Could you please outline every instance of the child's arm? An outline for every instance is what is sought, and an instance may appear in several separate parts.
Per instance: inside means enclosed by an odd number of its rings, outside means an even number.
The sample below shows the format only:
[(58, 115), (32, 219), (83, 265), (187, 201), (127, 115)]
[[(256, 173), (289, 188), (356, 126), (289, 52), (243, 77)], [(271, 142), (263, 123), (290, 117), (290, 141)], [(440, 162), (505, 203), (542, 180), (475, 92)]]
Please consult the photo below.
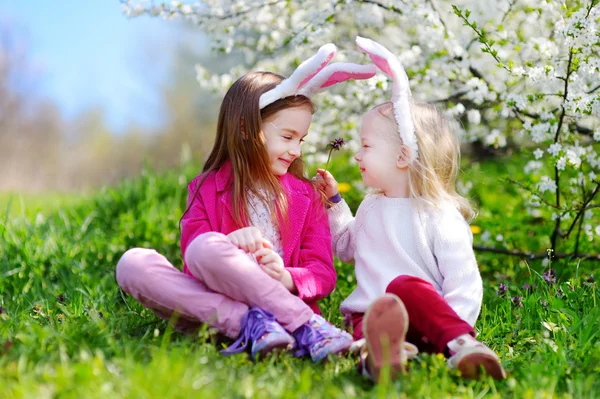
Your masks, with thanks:
[(327, 211), (328, 218), (331, 231), (333, 252), (338, 258), (344, 262), (354, 262), (354, 236), (353, 231), (355, 220), (350, 209), (345, 201), (339, 195), (337, 182), (331, 173), (322, 169), (318, 169), (315, 179), (318, 188), (323, 191), (328, 198), (334, 203)]
[(185, 258), (185, 252), (189, 244), (197, 237), (202, 234), (212, 230), (206, 210), (203, 199), (200, 194), (200, 190), (196, 191), (198, 182), (196, 177), (188, 186), (188, 197), (186, 207), (187, 211), (183, 216), (181, 220), (181, 239), (180, 241), (182, 254)]
[(319, 193), (315, 192), (306, 220), (307, 226), (306, 230), (301, 238), (299, 259), (298, 264), (286, 269), (290, 274), (297, 291), (298, 297), (306, 302), (322, 299), (331, 293), (335, 287), (337, 277), (333, 262), (333, 257), (331, 247), (331, 235), (325, 211)]
[(458, 213), (454, 215), (448, 215), (442, 218), (435, 226), (436, 236), (434, 243), (434, 254), (437, 260), (438, 267), (443, 277), (442, 291), (445, 299), (459, 316), (473, 326), (476, 321), (481, 309), (483, 290), (482, 281), (472, 247), (472, 234), (469, 226)]

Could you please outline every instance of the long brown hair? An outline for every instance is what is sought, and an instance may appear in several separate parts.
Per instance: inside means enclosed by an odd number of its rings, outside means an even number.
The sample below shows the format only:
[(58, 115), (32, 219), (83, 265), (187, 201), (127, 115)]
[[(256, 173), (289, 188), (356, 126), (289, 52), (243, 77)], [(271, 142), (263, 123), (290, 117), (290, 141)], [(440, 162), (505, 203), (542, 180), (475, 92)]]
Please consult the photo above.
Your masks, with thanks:
[[(283, 109), (298, 107), (307, 107), (314, 113), (314, 107), (310, 99), (304, 96), (293, 96), (280, 99), (260, 110), (259, 101), (261, 95), (275, 87), (284, 80), (283, 76), (268, 72), (251, 72), (239, 78), (229, 89), (225, 95), (220, 108), (215, 143), (203, 167), (203, 175), (181, 219), (185, 216), (191, 207), (202, 184), (211, 172), (219, 169), (227, 160), (231, 161), (234, 180), (227, 183), (233, 185), (233, 205), (234, 219), (240, 228), (248, 223), (248, 191), (252, 192), (266, 204), (276, 224), (281, 227), (281, 221), (287, 220), (288, 206), (283, 186), (277, 176), (272, 172), (264, 135), (262, 131), (262, 122)], [(305, 176), (305, 166), (303, 160), (299, 157), (292, 162), (287, 172), (304, 181), (310, 182)]]

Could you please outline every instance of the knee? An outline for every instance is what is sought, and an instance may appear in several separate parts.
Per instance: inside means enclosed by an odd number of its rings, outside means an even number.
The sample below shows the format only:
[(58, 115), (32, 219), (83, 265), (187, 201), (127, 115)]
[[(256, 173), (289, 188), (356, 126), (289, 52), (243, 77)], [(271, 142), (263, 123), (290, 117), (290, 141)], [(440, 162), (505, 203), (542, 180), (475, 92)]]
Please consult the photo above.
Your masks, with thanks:
[(188, 266), (200, 263), (207, 264), (215, 264), (217, 259), (222, 253), (222, 245), (227, 244), (232, 245), (224, 234), (216, 232), (207, 232), (196, 237), (187, 247), (184, 256), (184, 260)]
[(392, 293), (400, 297), (404, 294), (410, 293), (416, 289), (418, 285), (425, 284), (430, 284), (422, 279), (414, 276), (402, 275), (397, 277), (389, 283), (386, 289), (386, 293)]
[(119, 286), (124, 289), (127, 290), (126, 288), (133, 279), (140, 276), (145, 270), (144, 266), (147, 262), (148, 255), (157, 254), (155, 250), (143, 248), (132, 248), (125, 252), (117, 263), (115, 274), (116, 280)]

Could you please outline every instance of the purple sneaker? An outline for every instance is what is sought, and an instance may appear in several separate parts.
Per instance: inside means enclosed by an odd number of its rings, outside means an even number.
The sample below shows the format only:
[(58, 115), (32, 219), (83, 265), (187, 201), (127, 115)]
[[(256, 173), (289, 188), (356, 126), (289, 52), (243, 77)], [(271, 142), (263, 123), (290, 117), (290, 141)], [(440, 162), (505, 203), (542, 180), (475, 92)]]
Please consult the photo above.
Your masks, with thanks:
[(239, 338), (228, 348), (220, 352), (225, 356), (246, 351), (251, 341), (251, 356), (254, 360), (257, 355), (263, 356), (275, 349), (291, 349), (294, 345), (295, 341), (293, 337), (277, 322), (272, 314), (257, 307), (254, 307), (245, 314), (242, 320), (242, 327)]
[(336, 327), (330, 323), (321, 316), (314, 314), (305, 324), (304, 324), (294, 331), (293, 335), (296, 340), (297, 349), (294, 353), (295, 356), (300, 357), (309, 354), (314, 362), (318, 362), (327, 357), (328, 354), (333, 354), (342, 352), (348, 350), (353, 341), (352, 335)]

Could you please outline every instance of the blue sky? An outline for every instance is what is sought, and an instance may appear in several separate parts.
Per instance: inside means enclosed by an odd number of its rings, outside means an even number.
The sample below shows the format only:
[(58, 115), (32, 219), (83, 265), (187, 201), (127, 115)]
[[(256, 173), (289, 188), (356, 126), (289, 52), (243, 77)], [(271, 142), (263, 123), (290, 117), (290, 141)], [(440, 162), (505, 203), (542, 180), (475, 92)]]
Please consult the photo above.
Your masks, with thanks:
[(160, 104), (154, 83), (164, 75), (164, 66), (161, 55), (175, 32), (175, 22), (145, 16), (133, 19), (129, 19), (121, 13), (119, 0), (1, 0), (0, 5), (0, 24), (7, 24), (25, 36), (30, 47), (32, 60), (41, 67), (40, 92), (54, 100), (60, 106), (66, 118), (72, 118), (83, 110), (98, 105), (104, 107), (110, 127), (119, 131), (131, 123), (144, 127), (152, 127), (161, 124)]

